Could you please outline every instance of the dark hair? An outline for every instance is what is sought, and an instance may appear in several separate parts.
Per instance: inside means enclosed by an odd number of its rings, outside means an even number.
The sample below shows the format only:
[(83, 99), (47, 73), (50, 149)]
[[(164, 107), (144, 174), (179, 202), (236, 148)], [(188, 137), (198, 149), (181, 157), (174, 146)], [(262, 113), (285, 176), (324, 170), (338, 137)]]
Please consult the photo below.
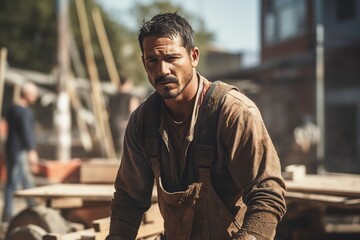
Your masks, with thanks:
[(143, 53), (143, 42), (144, 38), (149, 36), (164, 37), (168, 37), (173, 38), (177, 36), (181, 37), (183, 45), (187, 50), (188, 52), (195, 47), (194, 38), (194, 32), (188, 21), (184, 18), (177, 14), (177, 12), (169, 13), (159, 14), (153, 17), (151, 20), (147, 21), (144, 20), (138, 34), (138, 39), (141, 50)]

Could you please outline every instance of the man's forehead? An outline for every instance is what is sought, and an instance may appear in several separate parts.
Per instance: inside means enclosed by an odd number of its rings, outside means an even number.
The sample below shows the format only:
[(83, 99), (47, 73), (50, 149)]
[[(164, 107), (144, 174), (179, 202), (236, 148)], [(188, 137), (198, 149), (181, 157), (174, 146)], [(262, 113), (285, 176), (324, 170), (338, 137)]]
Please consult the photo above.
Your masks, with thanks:
[(181, 39), (178, 37), (174, 38), (164, 37), (157, 37), (154, 36), (150, 37), (144, 38), (143, 47), (144, 47), (144, 51), (152, 51), (157, 49), (161, 50), (162, 49), (167, 49), (183, 47), (183, 45)]

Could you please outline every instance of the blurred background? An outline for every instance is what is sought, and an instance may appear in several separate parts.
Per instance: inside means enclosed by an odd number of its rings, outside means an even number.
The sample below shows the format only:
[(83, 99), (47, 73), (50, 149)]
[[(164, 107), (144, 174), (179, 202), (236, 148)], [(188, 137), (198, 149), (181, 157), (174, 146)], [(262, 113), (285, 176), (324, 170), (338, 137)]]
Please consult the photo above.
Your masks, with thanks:
[[(329, 172), (360, 174), (360, 1), (356, 0), (207, 0), (135, 0), (89, 0), (83, 1), (51, 0), (0, 0), (0, 28), (1, 68), (0, 76), (2, 97), (0, 106), (2, 114), (19, 93), (19, 86), (28, 81), (34, 82), (40, 89), (40, 97), (34, 108), (36, 123), (37, 149), (42, 162), (51, 161), (70, 162), (74, 159), (87, 159), (94, 158), (117, 159), (108, 125), (107, 101), (116, 91), (121, 74), (131, 76), (134, 83), (133, 94), (141, 100), (146, 98), (152, 91), (142, 66), (141, 55), (137, 40), (138, 27), (142, 21), (160, 12), (177, 11), (188, 19), (196, 33), (196, 44), (201, 50), (201, 59), (198, 71), (211, 81), (221, 80), (235, 85), (258, 105), (281, 160), (283, 169), (291, 165), (304, 165), (307, 173), (318, 174)], [(1, 121), (0, 138), (3, 145), (6, 135), (6, 122)], [(1, 180), (5, 179), (4, 161), (1, 161)]]
[[(35, 1), (0, 0), (0, 46), (7, 49), (3, 103), (2, 112), (16, 96), (18, 85), (25, 81), (35, 82), (41, 89), (41, 96), (35, 108), (38, 147), (39, 155), (45, 159), (84, 157), (107, 157), (106, 148), (99, 140), (102, 136), (96, 128), (96, 111), (100, 110), (94, 107), (89, 93), (92, 88), (89, 65), (86, 59), (84, 41), (81, 35), (81, 28), (88, 29), (94, 61), (90, 68), (96, 68), (99, 82), (105, 101), (116, 89), (116, 75), (122, 74), (131, 76), (135, 84), (134, 92), (144, 99), (151, 91), (141, 62), (137, 39), (138, 25), (158, 12), (177, 11), (186, 16), (196, 30), (196, 43), (201, 49), (201, 57), (199, 72), (212, 81), (219, 79), (236, 85), (259, 106), (284, 166), (291, 164), (305, 164), (311, 173), (324, 170), (354, 173), (360, 173), (360, 85), (359, 81), (360, 3), (355, 0), (342, 0), (315, 1), (309, 0), (225, 1), (152, 1), (148, 0), (136, 1), (100, 1), (88, 0), (84, 2), (87, 15), (87, 24), (81, 25), (75, 1), (69, 1), (65, 4), (60, 1), (39, 0)], [(69, 153), (61, 155), (57, 149), (59, 127), (55, 123), (58, 93), (66, 90), (70, 85), (78, 101), (70, 101), (70, 138)], [(94, 12), (99, 13), (103, 32), (95, 27)], [(110, 57), (101, 45), (100, 38), (106, 38), (110, 49)], [(113, 58), (112, 71), (107, 66), (106, 60)], [(300, 128), (296, 136), (295, 128)]]

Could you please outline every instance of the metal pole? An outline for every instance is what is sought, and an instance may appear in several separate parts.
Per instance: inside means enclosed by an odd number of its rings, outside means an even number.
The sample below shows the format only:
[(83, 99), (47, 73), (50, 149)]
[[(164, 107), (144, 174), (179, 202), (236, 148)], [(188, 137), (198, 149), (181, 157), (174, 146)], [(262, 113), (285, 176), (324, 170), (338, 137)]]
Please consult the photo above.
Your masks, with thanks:
[(314, 1), (314, 5), (316, 26), (315, 32), (316, 36), (316, 94), (316, 124), (320, 131), (320, 138), (317, 144), (316, 154), (318, 165), (317, 172), (320, 173), (324, 172), (325, 144), (325, 115), (324, 76), (324, 35), (323, 14), (323, 10), (324, 0), (318, 0)]
[(322, 168), (323, 163), (325, 155), (325, 117), (324, 84), (324, 29), (322, 24), (318, 24), (316, 28), (316, 86), (316, 113), (317, 125), (320, 130), (320, 137), (319, 141), (317, 145), (317, 158), (319, 162), (319, 167)]

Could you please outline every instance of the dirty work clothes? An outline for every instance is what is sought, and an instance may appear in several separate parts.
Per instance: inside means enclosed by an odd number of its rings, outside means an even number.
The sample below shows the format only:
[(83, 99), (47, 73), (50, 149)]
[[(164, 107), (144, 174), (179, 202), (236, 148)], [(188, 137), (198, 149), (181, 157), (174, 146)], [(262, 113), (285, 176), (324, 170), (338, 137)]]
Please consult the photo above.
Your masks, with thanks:
[[(27, 151), (35, 149), (34, 119), (32, 111), (28, 108), (14, 104), (11, 105), (6, 113), (6, 119), (8, 126), (8, 133), (5, 148), (6, 157), (7, 179), (4, 198), (5, 202), (3, 214), (3, 220), (7, 220), (13, 215), (13, 194), (17, 187), (20, 186), (27, 188), (33, 187), (33, 177), (29, 170), (29, 165), (27, 155)], [(33, 200), (28, 199), (28, 205), (33, 205)]]
[(160, 163), (159, 159), (152, 158), (152, 164), (155, 175), (159, 204), (160, 210), (164, 220), (164, 224), (165, 232), (160, 235), (160, 239), (175, 239), (179, 240), (198, 239), (229, 239), (241, 229), (242, 215), (236, 220), (219, 198), (212, 187), (210, 174), (211, 168), (211, 161), (204, 161), (202, 166), (199, 169), (199, 181), (190, 185), (185, 191), (168, 192), (162, 188)]
[[(254, 103), (237, 91), (231, 90), (225, 97), (222, 104), (217, 131), (217, 144), (216, 148), (217, 156), (212, 163), (211, 172), (211, 182), (215, 191), (219, 198), (233, 216), (237, 215), (239, 211), (239, 205), (246, 204), (247, 210), (240, 232), (244, 232), (253, 235), (259, 240), (272, 238), (277, 224), (285, 213), (286, 207), (284, 198), (285, 190), (285, 185), (281, 176), (280, 163), (276, 152), (257, 108)], [(124, 153), (115, 185), (116, 190), (112, 204), (112, 217), (110, 231), (110, 235), (122, 237), (126, 239), (134, 239), (141, 221), (143, 214), (151, 205), (151, 195), (154, 182), (154, 175), (151, 162), (147, 155), (143, 133), (144, 121), (148, 120), (144, 113), (145, 102), (132, 114), (125, 136)], [(180, 157), (174, 155), (169, 146), (173, 144), (169, 136), (170, 131), (164, 122), (165, 116), (161, 115), (159, 132), (162, 138), (161, 183), (166, 191), (172, 193), (186, 190), (188, 186), (199, 180), (198, 168), (192, 157), (193, 149), (192, 143), (195, 135), (195, 128), (198, 118), (198, 112), (205, 94), (210, 84), (205, 78), (199, 76), (199, 89), (196, 97), (196, 101), (186, 139), (188, 146)], [(182, 161), (184, 169), (178, 174), (176, 161)], [(210, 226), (215, 229), (220, 226)]]

